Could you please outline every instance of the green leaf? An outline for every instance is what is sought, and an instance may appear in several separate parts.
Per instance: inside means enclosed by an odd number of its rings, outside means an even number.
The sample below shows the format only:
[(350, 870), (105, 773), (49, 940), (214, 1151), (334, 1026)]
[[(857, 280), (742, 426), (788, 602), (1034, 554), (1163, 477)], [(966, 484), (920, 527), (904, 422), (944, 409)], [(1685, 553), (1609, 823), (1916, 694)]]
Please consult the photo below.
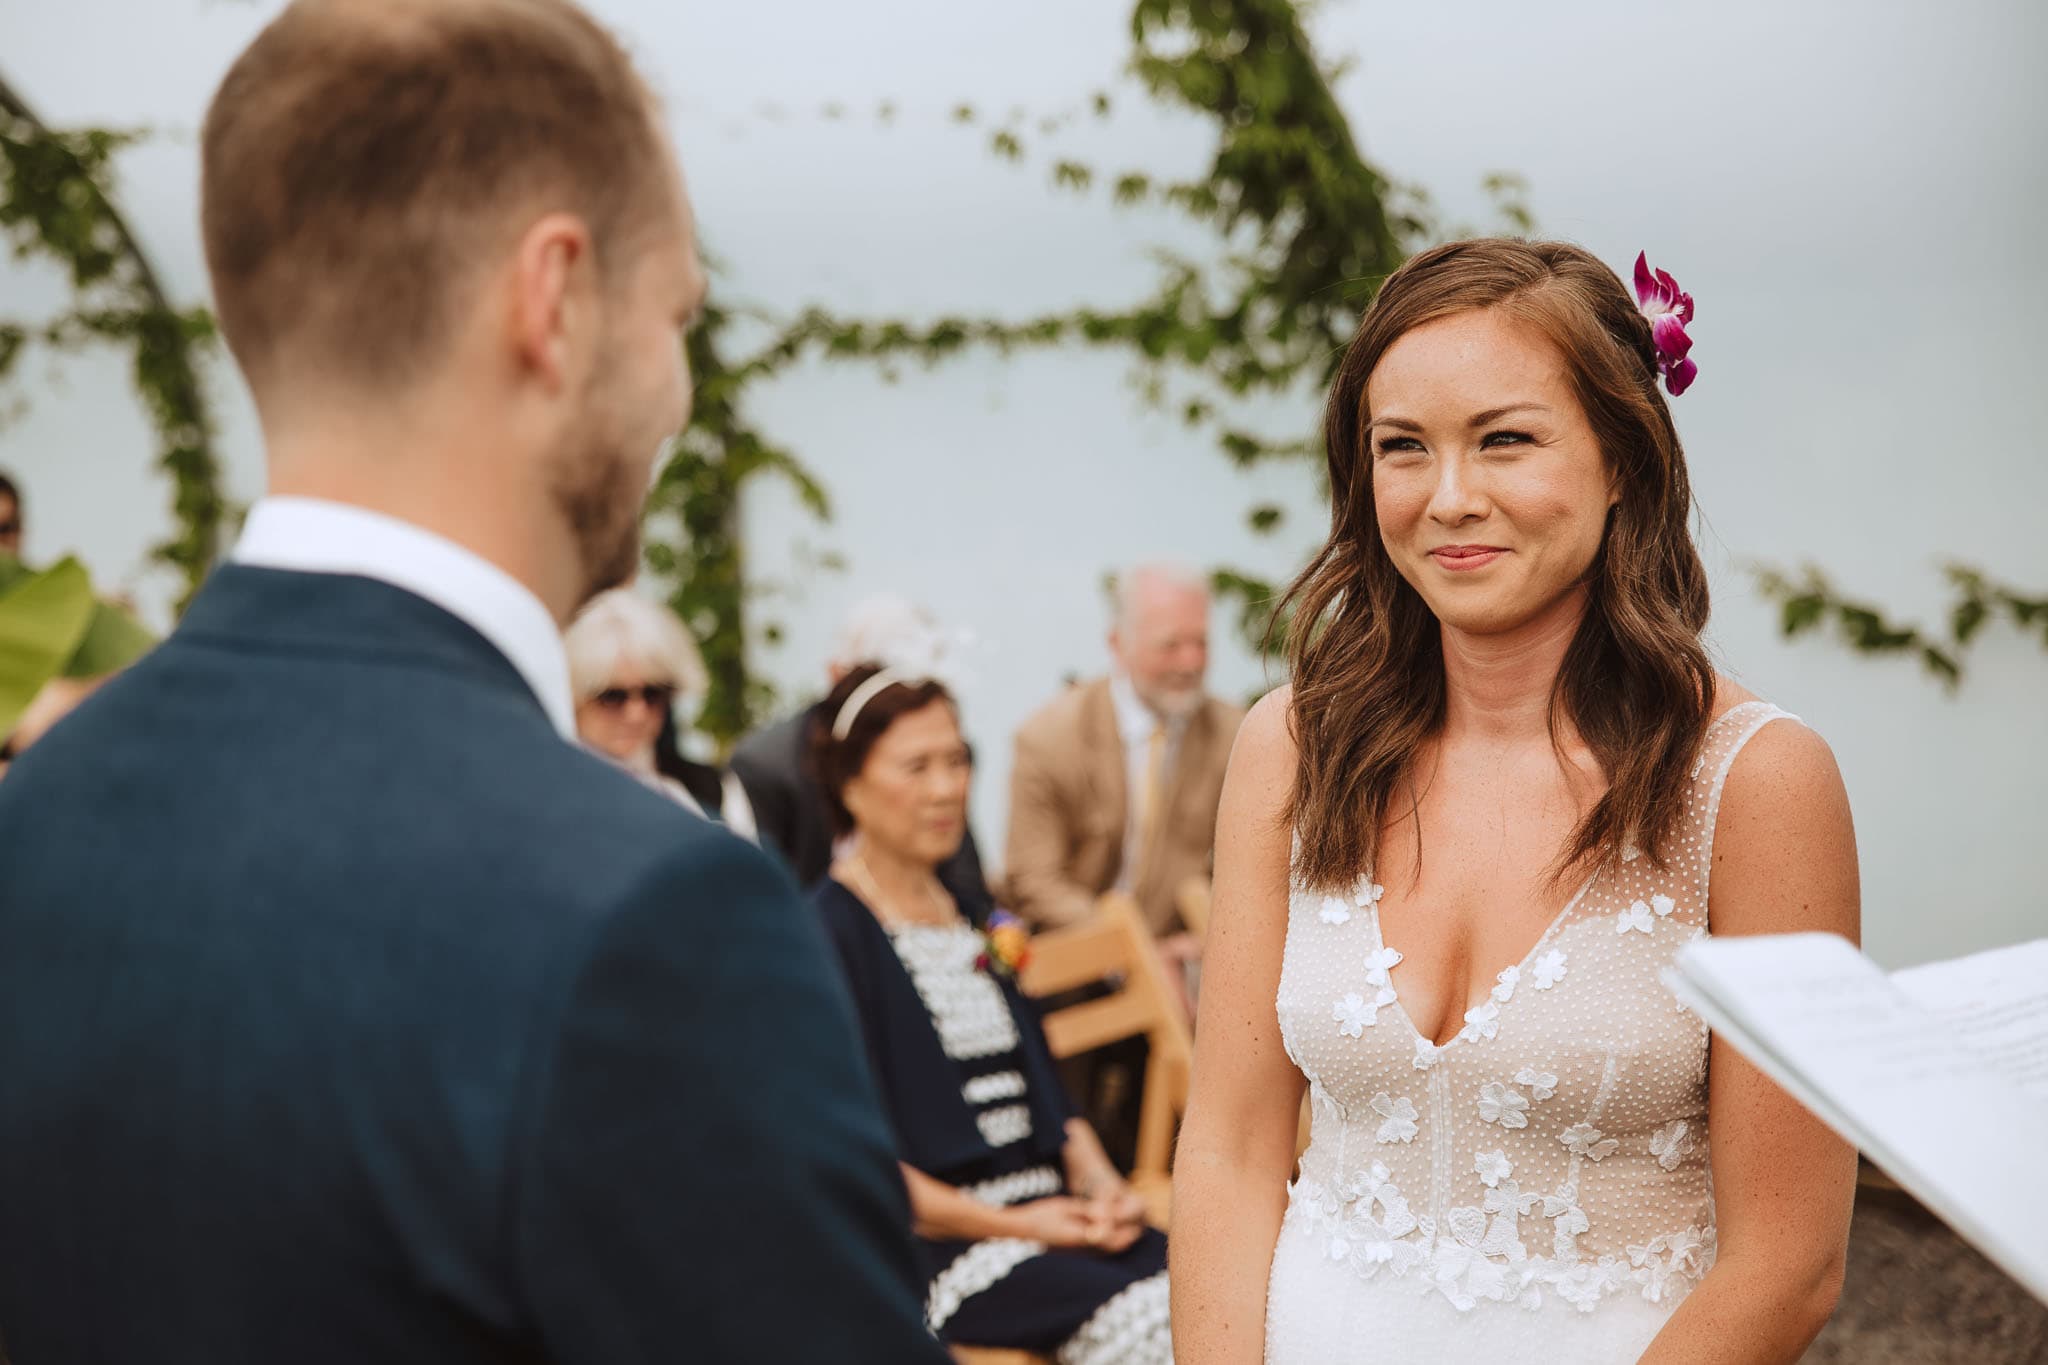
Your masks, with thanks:
[(93, 621), (96, 604), (87, 573), (78, 561), (69, 557), (41, 574), (27, 571), (10, 557), (0, 557), (0, 580), (7, 584), (0, 592), (0, 734), (10, 730), (45, 684), (65, 673)]
[(1957, 603), (1951, 616), (1951, 634), (1958, 645), (1966, 645), (1974, 638), (1989, 617), (1989, 611), (1985, 603), (1979, 598), (1969, 597)]
[(1924, 665), (1942, 681), (1945, 686), (1952, 690), (1961, 682), (1962, 672), (1959, 662), (1951, 655), (1934, 646), (1929, 645), (1922, 648), (1921, 653)]
[(1220, 434), (1219, 443), (1226, 455), (1239, 466), (1246, 466), (1255, 462), (1260, 454), (1259, 442), (1244, 433), (1232, 431)]
[(64, 672), (64, 676), (76, 678), (98, 677), (128, 666), (154, 646), (156, 638), (126, 612), (105, 602), (96, 602), (87, 628)]
[(1801, 594), (1789, 598), (1782, 604), (1782, 631), (1785, 636), (1792, 637), (1819, 625), (1825, 613), (1827, 604), (1819, 595)]

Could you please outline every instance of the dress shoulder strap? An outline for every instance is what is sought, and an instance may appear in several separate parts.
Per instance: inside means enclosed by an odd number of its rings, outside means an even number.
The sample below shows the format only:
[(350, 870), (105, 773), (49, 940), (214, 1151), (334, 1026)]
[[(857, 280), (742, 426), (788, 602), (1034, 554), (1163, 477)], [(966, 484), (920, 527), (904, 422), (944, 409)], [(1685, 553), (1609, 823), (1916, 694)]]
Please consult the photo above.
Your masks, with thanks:
[(1733, 706), (1710, 725), (1691, 773), (1692, 784), (1685, 814), (1672, 845), (1675, 871), (1680, 871), (1696, 890), (1702, 916), (1707, 908), (1713, 855), (1713, 843), (1724, 785), (1735, 761), (1750, 739), (1768, 724), (1779, 719), (1797, 722), (1798, 718), (1768, 702), (1755, 700)]

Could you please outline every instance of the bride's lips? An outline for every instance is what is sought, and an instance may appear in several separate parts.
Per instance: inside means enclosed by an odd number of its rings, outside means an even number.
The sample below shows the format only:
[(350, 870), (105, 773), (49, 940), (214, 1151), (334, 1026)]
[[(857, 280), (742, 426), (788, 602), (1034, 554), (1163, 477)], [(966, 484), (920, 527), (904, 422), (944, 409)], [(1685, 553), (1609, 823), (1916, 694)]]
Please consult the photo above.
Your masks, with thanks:
[(1444, 569), (1454, 572), (1472, 571), (1491, 563), (1508, 552), (1504, 547), (1485, 545), (1455, 545), (1438, 547), (1430, 552), (1431, 557)]

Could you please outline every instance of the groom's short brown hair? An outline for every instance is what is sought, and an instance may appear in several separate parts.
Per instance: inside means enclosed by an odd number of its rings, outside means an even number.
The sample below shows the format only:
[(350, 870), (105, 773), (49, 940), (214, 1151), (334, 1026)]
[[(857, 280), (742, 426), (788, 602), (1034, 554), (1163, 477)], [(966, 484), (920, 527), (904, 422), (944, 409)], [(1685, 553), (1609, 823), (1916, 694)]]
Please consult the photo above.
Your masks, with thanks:
[(255, 387), (287, 358), (295, 368), (362, 382), (393, 385), (421, 368), (447, 333), (470, 266), (508, 248), (534, 219), (555, 209), (580, 215), (593, 233), (600, 270), (616, 264), (635, 228), (665, 202), (667, 152), (647, 89), (615, 39), (569, 0), (295, 0), (233, 64), (211, 104), (203, 132), (202, 227), (221, 330)]

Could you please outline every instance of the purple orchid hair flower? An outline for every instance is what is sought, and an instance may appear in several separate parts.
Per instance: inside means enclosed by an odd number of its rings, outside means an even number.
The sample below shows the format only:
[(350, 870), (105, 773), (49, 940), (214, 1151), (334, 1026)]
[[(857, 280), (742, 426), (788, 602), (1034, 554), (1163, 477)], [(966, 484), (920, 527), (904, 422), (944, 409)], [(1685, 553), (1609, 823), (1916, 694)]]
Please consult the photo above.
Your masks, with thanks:
[(1640, 251), (1633, 276), (1639, 309), (1650, 322), (1659, 370), (1669, 393), (1675, 397), (1683, 393), (1697, 375), (1697, 364), (1688, 357), (1692, 342), (1684, 328), (1694, 317), (1694, 303), (1691, 295), (1683, 291), (1668, 271), (1651, 269), (1644, 254)]

